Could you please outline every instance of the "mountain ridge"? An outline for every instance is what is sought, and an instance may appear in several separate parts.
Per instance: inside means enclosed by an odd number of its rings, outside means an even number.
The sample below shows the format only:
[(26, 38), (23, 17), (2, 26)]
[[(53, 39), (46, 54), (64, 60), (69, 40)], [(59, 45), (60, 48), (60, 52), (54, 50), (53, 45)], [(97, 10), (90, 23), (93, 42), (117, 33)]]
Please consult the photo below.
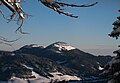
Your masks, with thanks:
[[(76, 48), (70, 45), (65, 42), (56, 42), (52, 44), (51, 44), (44, 48), (37, 47), (35, 48), (31, 47), (30, 49), (26, 48), (21, 48), (15, 51), (16, 52), (20, 53), (18, 52), (20, 52), (28, 54), (32, 54), (38, 56), (38, 57), (40, 56), (51, 59), (52, 60), (61, 65), (65, 66), (69, 68), (77, 71), (78, 72), (80, 73), (78, 74), (96, 74), (97, 72), (97, 74), (102, 70), (99, 70), (99, 68), (104, 66), (107, 62), (111, 60), (113, 58), (110, 56), (96, 56), (91, 54), (78, 49), (79, 48)], [(73, 49), (66, 50), (68, 47), (69, 49), (69, 47)], [(105, 61), (102, 61), (103, 60)]]
[(14, 56), (11, 52), (11, 54), (9, 53), (7, 53), (0, 56), (0, 80), (4, 80), (3, 81), (12, 79), (12, 77), (22, 78), (23, 79), (27, 79), (36, 78), (35, 75), (32, 74), (33, 72), (41, 76), (49, 79), (55, 76), (50, 73), (58, 72), (61, 73), (61, 76), (67, 75), (71, 76), (71, 77), (76, 75), (72, 70), (63, 66), (62, 66), (47, 58), (42, 57), (38, 57), (34, 55), (26, 54), (18, 53), (20, 54), (14, 54)]
[(40, 46), (36, 44), (25, 45), (17, 50), (13, 51), (0, 51), (0, 82), (3, 81), (9, 81), (14, 80), (14, 82), (12, 83), (26, 83), (26, 81), (29, 83), (29, 82), (34, 83), (33, 81), (35, 81), (35, 83), (45, 82), (48, 83), (52, 81), (56, 81), (71, 80), (81, 80), (81, 78), (92, 76), (98, 76), (98, 74), (102, 72), (104, 64), (105, 65), (113, 58), (110, 56), (96, 56), (78, 49), (78, 48), (75, 47), (68, 44), (64, 42), (56, 42), (52, 44), (51, 44), (46, 47)]

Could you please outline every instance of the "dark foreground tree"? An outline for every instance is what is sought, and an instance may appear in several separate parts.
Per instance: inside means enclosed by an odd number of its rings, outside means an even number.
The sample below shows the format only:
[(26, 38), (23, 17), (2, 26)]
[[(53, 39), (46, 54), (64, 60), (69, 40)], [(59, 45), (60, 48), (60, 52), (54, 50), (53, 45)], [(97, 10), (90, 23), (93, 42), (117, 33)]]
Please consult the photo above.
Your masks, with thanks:
[[(117, 19), (112, 25), (114, 25), (113, 30), (109, 35), (109, 36), (114, 38), (114, 36), (117, 40), (120, 35), (120, 16), (118, 16)], [(119, 11), (120, 13), (120, 10)]]
[(120, 83), (120, 48), (119, 50), (112, 52), (118, 55), (114, 57), (105, 67), (103, 73), (101, 73), (101, 77), (102, 76), (110, 78), (108, 82), (109, 83)]
[[(120, 49), (113, 52), (113, 53), (118, 55), (114, 57), (105, 67), (103, 73), (101, 73), (101, 76), (109, 77), (111, 79), (107, 82), (110, 83), (120, 83)], [(120, 15), (118, 18), (117, 16), (117, 20), (112, 24), (114, 25), (113, 30), (109, 35), (109, 36), (114, 38), (114, 36), (117, 40), (120, 35)], [(118, 46), (119, 48), (120, 46), (120, 45)], [(120, 13), (120, 10), (119, 11)]]

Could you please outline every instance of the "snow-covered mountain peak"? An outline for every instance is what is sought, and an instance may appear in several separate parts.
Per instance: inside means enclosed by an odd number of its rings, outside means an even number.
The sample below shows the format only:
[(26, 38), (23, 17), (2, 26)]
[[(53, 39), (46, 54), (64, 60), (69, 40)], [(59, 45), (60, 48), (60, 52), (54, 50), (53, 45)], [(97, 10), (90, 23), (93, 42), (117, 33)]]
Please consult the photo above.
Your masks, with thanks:
[(76, 48), (72, 46), (67, 44), (68, 43), (62, 42), (56, 42), (52, 44), (52, 46), (59, 49), (59, 51), (66, 50), (67, 51), (71, 50), (76, 49)]

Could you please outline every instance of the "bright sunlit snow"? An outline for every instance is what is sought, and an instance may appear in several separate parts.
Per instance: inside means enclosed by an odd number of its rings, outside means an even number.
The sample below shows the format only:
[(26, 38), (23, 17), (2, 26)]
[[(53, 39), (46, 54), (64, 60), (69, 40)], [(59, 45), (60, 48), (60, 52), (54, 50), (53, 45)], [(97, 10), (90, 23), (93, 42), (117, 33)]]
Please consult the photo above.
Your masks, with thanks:
[(77, 49), (69, 45), (65, 44), (54, 44), (55, 48), (56, 46), (60, 51), (63, 50), (67, 50), (67, 51), (75, 49)]
[(105, 69), (104, 68), (103, 69), (100, 65), (98, 69), (101, 70)]

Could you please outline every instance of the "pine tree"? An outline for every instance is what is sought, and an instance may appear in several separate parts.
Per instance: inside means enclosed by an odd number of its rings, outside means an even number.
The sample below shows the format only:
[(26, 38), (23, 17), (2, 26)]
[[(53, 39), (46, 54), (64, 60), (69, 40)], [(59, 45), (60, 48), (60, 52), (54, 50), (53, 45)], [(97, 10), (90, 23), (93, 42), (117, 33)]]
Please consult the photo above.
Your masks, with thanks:
[[(103, 73), (99, 74), (102, 76), (104, 76), (109, 78), (111, 79), (107, 82), (110, 83), (120, 83), (120, 49), (115, 51), (112, 53), (117, 54), (105, 67)], [(114, 36), (117, 40), (120, 35), (120, 16), (116, 18), (118, 19), (111, 25), (115, 26), (113, 27), (113, 31), (109, 34), (109, 36), (114, 38)], [(120, 45), (118, 46), (119, 48), (120, 46)], [(120, 13), (120, 10), (119, 11)]]

